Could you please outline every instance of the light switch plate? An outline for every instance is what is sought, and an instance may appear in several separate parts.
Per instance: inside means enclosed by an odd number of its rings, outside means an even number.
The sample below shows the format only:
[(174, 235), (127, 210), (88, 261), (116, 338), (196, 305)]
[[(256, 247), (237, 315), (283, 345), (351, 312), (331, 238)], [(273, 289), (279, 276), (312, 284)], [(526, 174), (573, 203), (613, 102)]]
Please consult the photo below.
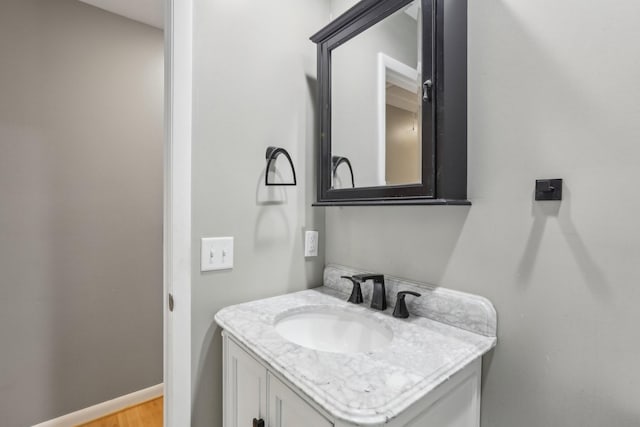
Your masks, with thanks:
[(234, 260), (234, 237), (217, 237), (215, 238), (201, 238), (201, 271), (206, 271), (232, 269)]
[(308, 230), (305, 233), (305, 248), (304, 253), (305, 257), (313, 257), (318, 256), (318, 231)]

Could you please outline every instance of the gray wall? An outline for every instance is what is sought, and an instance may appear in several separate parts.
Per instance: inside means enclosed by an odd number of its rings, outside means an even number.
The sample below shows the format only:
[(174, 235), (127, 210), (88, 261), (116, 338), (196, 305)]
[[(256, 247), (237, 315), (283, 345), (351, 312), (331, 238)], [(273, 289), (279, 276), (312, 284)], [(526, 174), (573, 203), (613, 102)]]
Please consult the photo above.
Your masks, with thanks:
[[(284, 0), (276, 2), (196, 0), (194, 7), (194, 33), (193, 216), (192, 346), (194, 395), (193, 426), (220, 427), (222, 422), (221, 337), (214, 321), (214, 314), (224, 306), (321, 285), (324, 257), (304, 259), (303, 253), (303, 229), (314, 229), (323, 232), (324, 211), (310, 206), (314, 199), (317, 125), (315, 107), (316, 49), (308, 37), (328, 22), (329, 10), (325, 0)], [(200, 237), (235, 236), (235, 265), (234, 270), (200, 273)], [(290, 152), (298, 175), (298, 185), (294, 187), (264, 187), (265, 151), (268, 145), (282, 146)], [(276, 164), (283, 177), (288, 173), (283, 159)], [(324, 252), (324, 240), (320, 239), (320, 252)]]
[(162, 382), (162, 201), (163, 37), (160, 31), (71, 0), (2, 0), (0, 7), (0, 256), (0, 422), (3, 427), (24, 427)]
[[(640, 53), (637, 22), (640, 6), (636, 0), (621, 0), (609, 3), (579, 0), (555, 1), (486, 0), (469, 2), (469, 193), (473, 207), (392, 207), (328, 208), (326, 260), (423, 281), (486, 296), (494, 302), (499, 316), (499, 344), (484, 362), (482, 421), (484, 427), (566, 427), (639, 426), (638, 388), (640, 384), (638, 326), (640, 322), (640, 227), (638, 223), (639, 202), (636, 187), (640, 179), (640, 102)], [(532, 192), (535, 178), (565, 178), (564, 200), (560, 203), (534, 203)]]

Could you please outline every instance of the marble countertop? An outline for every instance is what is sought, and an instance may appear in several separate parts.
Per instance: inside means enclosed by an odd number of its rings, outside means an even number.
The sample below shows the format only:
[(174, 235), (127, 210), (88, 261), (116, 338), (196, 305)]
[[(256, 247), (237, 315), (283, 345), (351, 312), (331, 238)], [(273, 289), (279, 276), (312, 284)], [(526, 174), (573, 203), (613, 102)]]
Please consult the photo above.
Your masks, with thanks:
[[(367, 304), (355, 305), (346, 302), (343, 292), (324, 286), (317, 288), (227, 307), (216, 313), (215, 320), (219, 325), (253, 352), (275, 371), (284, 377), (335, 418), (359, 425), (375, 425), (382, 424), (393, 418), (496, 345), (496, 338), (472, 332), (425, 317), (413, 316), (407, 319), (398, 319), (391, 316), (392, 306), (383, 312), (370, 309)], [(389, 346), (379, 350), (363, 353), (331, 353), (302, 347), (281, 337), (275, 329), (274, 323), (283, 312), (297, 309), (304, 306), (338, 308), (372, 317), (393, 331), (393, 339)]]

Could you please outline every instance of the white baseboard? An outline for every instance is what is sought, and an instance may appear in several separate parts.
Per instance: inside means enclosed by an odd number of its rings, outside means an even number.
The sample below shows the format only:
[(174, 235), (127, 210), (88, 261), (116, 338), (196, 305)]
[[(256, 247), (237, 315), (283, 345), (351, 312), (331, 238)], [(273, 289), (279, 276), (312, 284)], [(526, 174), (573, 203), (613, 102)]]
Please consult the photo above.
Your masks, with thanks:
[(74, 426), (91, 421), (140, 403), (162, 396), (164, 389), (163, 384), (159, 384), (142, 390), (104, 402), (100, 403), (84, 409), (65, 415), (61, 417), (38, 424), (32, 427), (67, 427)]

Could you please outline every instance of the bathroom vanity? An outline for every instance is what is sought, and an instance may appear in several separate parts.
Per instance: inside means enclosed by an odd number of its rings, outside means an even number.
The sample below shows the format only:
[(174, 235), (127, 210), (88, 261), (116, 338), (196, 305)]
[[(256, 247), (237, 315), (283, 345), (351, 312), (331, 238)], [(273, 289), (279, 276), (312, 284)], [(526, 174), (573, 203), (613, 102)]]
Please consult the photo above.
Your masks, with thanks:
[[(223, 402), (225, 427), (284, 427), (409, 426), (464, 427), (479, 426), (480, 402), (481, 357), (496, 344), (496, 313), (490, 302), (481, 297), (386, 276), (386, 292), (389, 306), (385, 311), (372, 310), (369, 306), (372, 296), (370, 286), (363, 285), (363, 304), (347, 303), (352, 284), (340, 276), (361, 273), (345, 267), (330, 264), (325, 270), (324, 286), (317, 288), (228, 307), (215, 314), (216, 321), (223, 329)], [(391, 316), (399, 291), (419, 292), (421, 297), (408, 300), (409, 318), (399, 319)]]

